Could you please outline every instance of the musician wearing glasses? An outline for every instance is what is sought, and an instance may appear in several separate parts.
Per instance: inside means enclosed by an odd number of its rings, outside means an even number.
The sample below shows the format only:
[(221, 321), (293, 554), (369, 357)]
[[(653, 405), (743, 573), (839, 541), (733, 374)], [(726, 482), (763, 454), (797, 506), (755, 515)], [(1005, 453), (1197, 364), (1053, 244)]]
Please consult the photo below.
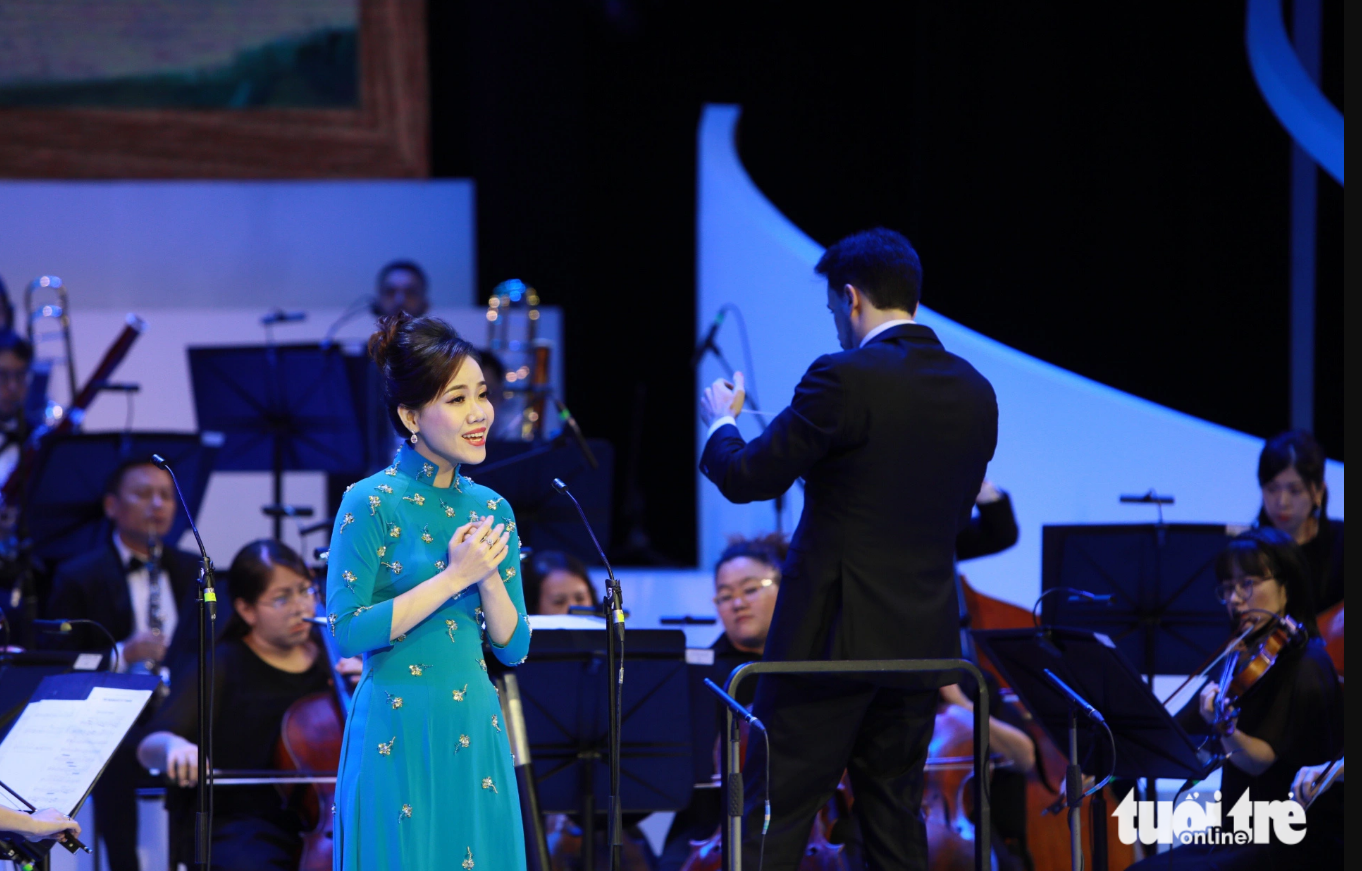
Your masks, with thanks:
[[(1333, 664), (1319, 639), (1308, 573), (1299, 546), (1285, 533), (1273, 528), (1256, 528), (1237, 536), (1216, 560), (1217, 595), (1228, 611), (1232, 633), (1251, 652), (1259, 640), (1291, 620), (1301, 629), (1257, 682), (1226, 711), (1221, 666), (1211, 669), (1212, 679), (1177, 717), (1190, 733), (1207, 735), (1207, 748), (1225, 755), (1220, 806), (1227, 813), (1248, 789), (1254, 803), (1284, 800), (1293, 794), (1293, 781), (1302, 767), (1323, 764), (1337, 757), (1343, 749), (1343, 718), (1341, 690)], [(1279, 867), (1342, 867), (1341, 825), (1343, 792), (1341, 784), (1325, 793), (1310, 811), (1302, 844), (1190, 845), (1175, 848), (1171, 857), (1155, 856), (1145, 860), (1151, 868), (1163, 868), (1171, 859), (1172, 867), (1230, 869), (1263, 867), (1268, 862), (1285, 862)]]
[[(117, 642), (119, 670), (168, 675), (178, 672), (191, 659), (196, 636), (192, 617), (199, 558), (163, 544), (163, 538), (171, 529), (177, 502), (169, 473), (141, 459), (121, 464), (106, 482), (103, 510), (113, 529), (109, 537), (99, 548), (64, 562), (56, 572), (46, 612), (48, 618), (93, 620), (103, 625)], [(136, 848), (137, 810), (135, 787), (139, 772), (131, 745), (116, 752), (93, 792), (97, 833), (105, 842), (111, 870), (138, 869)], [(108, 652), (107, 636), (92, 626), (77, 624), (68, 636), (46, 636), (43, 641), (53, 646), (103, 653)]]
[[(323, 647), (316, 635), (317, 592), (309, 569), (295, 552), (275, 540), (263, 539), (248, 544), (235, 557), (230, 568), (231, 612), (216, 649), (212, 693), (215, 769), (262, 770), (275, 768), (275, 750), (284, 713), (300, 698), (330, 689), (332, 678)], [(223, 786), (214, 789), (213, 869), (296, 869), (302, 845), (303, 820), (271, 785)], [(198, 691), (193, 680), (178, 681), (136, 751), (144, 768), (162, 772), (174, 786), (189, 788), (197, 784)], [(193, 794), (187, 788), (168, 792), (167, 806), (171, 814), (171, 861), (194, 865)]]
[[(724, 631), (711, 646), (713, 662), (706, 675), (722, 687), (735, 667), (761, 660), (780, 588), (780, 565), (786, 557), (789, 542), (778, 532), (753, 538), (733, 537), (717, 561), (714, 572), (714, 606)], [(689, 806), (677, 813), (668, 832), (656, 871), (677, 871), (691, 854), (691, 841), (703, 841), (712, 837), (723, 819), (720, 789), (695, 789)], [(722, 729), (723, 713), (709, 693), (701, 689), (691, 692), (696, 736), (705, 735), (705, 751), (713, 747)], [(738, 686), (738, 701), (751, 705), (757, 681), (749, 679)]]

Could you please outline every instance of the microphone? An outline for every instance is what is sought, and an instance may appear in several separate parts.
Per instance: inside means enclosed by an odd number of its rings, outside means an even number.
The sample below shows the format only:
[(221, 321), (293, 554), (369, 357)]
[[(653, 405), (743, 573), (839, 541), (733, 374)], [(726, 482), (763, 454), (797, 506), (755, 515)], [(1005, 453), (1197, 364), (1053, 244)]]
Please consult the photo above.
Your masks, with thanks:
[(764, 732), (767, 731), (763, 723), (745, 707), (711, 680), (705, 677), (704, 684), (713, 693), (738, 716), (754, 727)]
[(703, 340), (696, 346), (691, 359), (691, 368), (696, 367), (708, 351), (717, 349), (714, 344), (714, 340), (725, 316), (722, 308), (716, 315)]
[(71, 620), (63, 619), (36, 619), (31, 622), (35, 628), (42, 629), (53, 634), (68, 634), (72, 632), (74, 628)]
[(590, 467), (594, 470), (599, 470), (599, 464), (588, 444), (580, 427), (571, 413), (562, 401), (554, 396), (553, 400), (559, 411), (559, 416), (564, 425), (564, 429), (570, 436), (584, 456)]
[(100, 631), (108, 641), (110, 657), (110, 669), (117, 672), (119, 665), (119, 655), (118, 644), (106, 626), (95, 620), (80, 618), (58, 618), (54, 619), (36, 619), (31, 621), (34, 628), (42, 630), (47, 634), (70, 635), (77, 625), (85, 625), (94, 627)]
[(97, 383), (94, 387), (101, 391), (111, 392), (138, 393), (141, 389), (141, 384), (134, 382), (116, 382), (105, 380)]
[(1064, 695), (1088, 717), (1097, 723), (1105, 724), (1104, 717), (1095, 708), (1051, 671), (1049, 668), (1043, 670), (1044, 675), (1049, 682)]
[(305, 311), (285, 311), (279, 308), (275, 308), (260, 318), (261, 325), (268, 326), (280, 323), (297, 322), (305, 321), (307, 315)]
[[(314, 509), (310, 506), (300, 506), (288, 504), (267, 504), (262, 507), (262, 513), (270, 517), (289, 517), (302, 518), (314, 516)], [(332, 521), (327, 521), (325, 525), (330, 526)]]
[(215, 620), (217, 599), (214, 587), (214, 567), (206, 549), (173, 470), (161, 455), (154, 454), (150, 457), (154, 465), (166, 471), (171, 477), (179, 501), (185, 512), (190, 527), (200, 551), (203, 569), (204, 601), (208, 605), (210, 621)]
[(1171, 505), (1175, 503), (1174, 495), (1161, 495), (1152, 489), (1145, 494), (1123, 494), (1119, 496), (1119, 502), (1123, 504), (1144, 504)]
[(622, 597), (618, 581), (613, 574), (613, 570), (598, 540), (590, 523), (578, 501), (561, 479), (555, 477), (552, 481), (552, 485), (555, 491), (568, 497), (572, 502), (583, 523), (587, 530), (597, 552), (607, 570), (608, 579), (607, 583), (614, 600), (613, 604), (614, 608), (612, 620), (616, 625), (617, 631), (622, 637), (624, 616), (622, 602)]
[(1074, 590), (1067, 598), (1068, 602), (1073, 603), (1083, 601), (1087, 601), (1098, 604), (1110, 604), (1114, 598), (1113, 594), (1096, 594), (1081, 590)]

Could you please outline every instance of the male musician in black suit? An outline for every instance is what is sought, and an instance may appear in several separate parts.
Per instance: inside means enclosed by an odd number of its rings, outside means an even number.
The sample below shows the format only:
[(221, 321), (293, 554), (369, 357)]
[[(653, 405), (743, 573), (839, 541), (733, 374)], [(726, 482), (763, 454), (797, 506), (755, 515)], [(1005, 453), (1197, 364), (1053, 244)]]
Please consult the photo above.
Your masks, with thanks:
[[(958, 533), (966, 523), (997, 441), (997, 404), (991, 385), (968, 362), (947, 352), (930, 329), (914, 323), (921, 278), (920, 262), (908, 240), (889, 230), (877, 229), (849, 236), (827, 250), (815, 270), (827, 279), (827, 301), (843, 351), (814, 360), (796, 389), (793, 400), (752, 443), (745, 443), (734, 423), (743, 401), (741, 374), (705, 389), (701, 417), (710, 427), (699, 468), (730, 500), (741, 503), (772, 499), (803, 478), (805, 506), (782, 570), (783, 581), (765, 651), (765, 660), (845, 660), (955, 657), (960, 651), (953, 557)], [(850, 771), (868, 864), (875, 869), (926, 868), (926, 834), (920, 811), (924, 767), (937, 702), (936, 685), (887, 680), (761, 679), (754, 707), (770, 731), (771, 823), (764, 850), (767, 869), (796, 869), (816, 810), (831, 795), (844, 769)], [(762, 834), (765, 760), (762, 742), (750, 743), (746, 763), (743, 862), (756, 866)]]
[[(52, 619), (90, 619), (103, 624), (118, 643), (122, 669), (179, 673), (194, 655), (196, 640), (195, 606), (198, 557), (160, 544), (171, 528), (177, 504), (170, 474), (150, 463), (139, 459), (121, 464), (107, 482), (103, 508), (114, 529), (109, 539), (98, 548), (65, 562), (57, 571), (47, 612)], [(136, 738), (120, 747), (94, 790), (97, 833), (104, 839), (111, 870), (138, 869), (135, 785), (140, 771), (134, 756)], [(54, 642), (75, 649), (104, 652), (109, 645), (103, 634), (88, 626), (76, 626), (70, 637)]]

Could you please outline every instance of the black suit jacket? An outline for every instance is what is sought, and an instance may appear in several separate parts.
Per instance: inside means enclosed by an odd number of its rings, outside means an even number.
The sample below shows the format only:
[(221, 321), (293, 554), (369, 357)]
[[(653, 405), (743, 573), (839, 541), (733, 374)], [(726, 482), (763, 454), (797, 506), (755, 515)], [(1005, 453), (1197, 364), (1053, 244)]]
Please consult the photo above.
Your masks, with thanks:
[[(53, 592), (46, 610), (50, 619), (91, 619), (103, 624), (116, 640), (122, 641), (134, 632), (134, 616), (125, 571), (111, 537), (102, 547), (73, 558), (62, 564), (54, 575)], [(176, 672), (183, 658), (193, 656), (196, 650), (196, 582), (200, 563), (197, 556), (172, 548), (164, 548), (162, 559), (163, 579), (168, 580), (177, 610), (177, 629), (167, 645), (166, 665)], [(108, 647), (108, 640), (93, 627), (78, 626), (69, 638), (55, 640), (53, 644), (69, 648), (103, 652)], [(219, 586), (219, 601), (231, 602)]]
[(802, 476), (806, 480), (804, 508), (789, 550), (765, 655), (768, 660), (956, 657), (959, 652), (959, 612), (954, 582), (956, 536), (966, 524), (997, 440), (997, 403), (991, 384), (967, 362), (945, 350), (930, 328), (913, 324), (891, 327), (860, 348), (818, 358), (796, 388), (794, 399), (756, 440), (746, 444), (735, 426), (721, 427), (705, 445), (700, 468), (732, 502), (774, 499)]

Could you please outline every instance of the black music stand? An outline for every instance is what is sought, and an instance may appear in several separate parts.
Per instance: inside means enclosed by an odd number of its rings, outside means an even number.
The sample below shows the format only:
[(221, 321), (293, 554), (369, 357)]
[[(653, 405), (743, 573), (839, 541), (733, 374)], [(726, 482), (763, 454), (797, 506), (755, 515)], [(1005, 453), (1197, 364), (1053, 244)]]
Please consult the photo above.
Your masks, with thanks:
[[(1040, 629), (978, 630), (971, 632), (978, 645), (1002, 673), (1028, 711), (1060, 748), (1068, 747), (1072, 711), (1069, 698), (1056, 689), (1043, 673), (1048, 669), (1082, 696), (1105, 718), (1114, 740), (1116, 755), (1113, 769), (1110, 745), (1104, 730), (1095, 727), (1078, 732), (1078, 756), (1084, 772), (1100, 779), (1110, 772), (1119, 778), (1172, 778), (1200, 781), (1214, 768), (1212, 757), (1169, 714), (1122, 651), (1102, 633), (1057, 627)], [(1093, 795), (1094, 871), (1106, 871), (1106, 806), (1100, 792)]]
[[(100, 547), (111, 531), (103, 509), (104, 488), (109, 477), (122, 462), (132, 459), (145, 459), (149, 464), (152, 454), (161, 454), (176, 468), (189, 510), (198, 512), (223, 438), (219, 433), (111, 432), (57, 436), (45, 444), (27, 495), (25, 509), (35, 554), (55, 563)], [(184, 514), (178, 511), (165, 541), (175, 543), (189, 526)]]
[[(273, 478), (273, 504), (281, 505), (283, 472), (291, 471), (350, 472), (363, 464), (366, 454), (365, 427), (355, 406), (346, 357), (340, 346), (323, 347), (311, 344), (220, 347), (190, 347), (188, 351), (195, 405), (200, 428), (220, 431), (226, 436), (217, 467), (223, 471), (271, 471)], [(282, 534), (282, 516), (273, 517), (275, 538)]]
[(1225, 610), (1215, 597), (1214, 560), (1230, 541), (1231, 531), (1223, 524), (1117, 524), (1101, 525), (1043, 526), (1042, 591), (1067, 587), (1113, 597), (1106, 604), (1072, 600), (1061, 594), (1047, 596), (1043, 604), (1045, 624), (1081, 626), (1108, 635), (1151, 682), (1155, 674), (1191, 674), (1224, 643), (1228, 622)]
[(489, 442), (486, 462), (478, 466), (466, 466), (461, 470), (478, 483), (489, 487), (505, 498), (514, 510), (521, 540), (535, 550), (558, 550), (572, 554), (588, 565), (598, 565), (599, 558), (590, 541), (581, 535), (581, 520), (571, 502), (558, 495), (551, 483), (557, 477), (566, 483), (578, 500), (601, 541), (609, 544), (611, 532), (614, 453), (612, 445), (603, 439), (587, 439), (588, 444), (601, 466), (594, 471), (576, 445), (561, 439), (547, 444)]
[[(600, 629), (541, 629), (533, 634), (528, 662), (515, 669), (542, 811), (579, 814), (583, 829), (583, 869), (593, 869), (596, 814), (607, 808), (609, 793), (607, 680), (605, 622)], [(684, 633), (678, 630), (630, 630), (626, 661), (621, 739), (621, 805), (624, 813), (680, 810), (690, 802), (693, 780)]]

